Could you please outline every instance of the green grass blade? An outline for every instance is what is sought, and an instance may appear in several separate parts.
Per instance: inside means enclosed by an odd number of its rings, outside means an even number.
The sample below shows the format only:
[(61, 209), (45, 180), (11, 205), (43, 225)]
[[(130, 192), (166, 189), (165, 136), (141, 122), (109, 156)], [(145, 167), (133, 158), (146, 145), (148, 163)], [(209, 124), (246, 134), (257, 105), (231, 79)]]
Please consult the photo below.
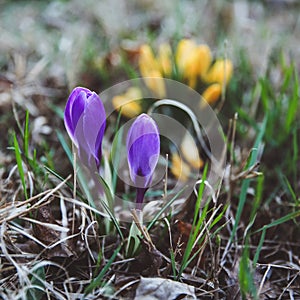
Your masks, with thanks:
[(258, 261), (261, 250), (265, 239), (266, 232), (266, 228), (263, 228), (259, 243), (257, 247), (257, 249), (254, 256), (253, 262), (253, 266), (257, 266), (256, 265)]
[[(293, 180), (295, 187), (297, 183), (298, 173), (297, 163), (299, 158), (299, 137), (297, 131), (299, 130), (296, 126), (293, 131), (293, 138), (292, 159), (291, 161), (292, 165), (291, 167), (293, 176)], [(300, 123), (298, 126), (300, 127)]]
[(263, 194), (264, 181), (264, 177), (263, 175), (259, 175), (257, 178), (257, 184), (255, 196), (254, 201), (251, 212), (250, 219), (250, 223), (254, 219), (257, 211), (260, 205)]
[(288, 102), (288, 107), (286, 119), (285, 124), (285, 129), (286, 133), (289, 133), (294, 120), (295, 120), (297, 114), (297, 110), (299, 102), (299, 82), (297, 72), (297, 70), (294, 70), (294, 78), (293, 89), (292, 94)]
[(177, 274), (176, 266), (176, 262), (175, 255), (173, 249), (170, 249), (170, 256), (172, 271), (174, 280), (176, 280)]
[[(232, 242), (235, 236), (237, 229), (242, 213), (246, 201), (248, 189), (250, 184), (250, 179), (244, 179), (243, 183), (242, 184), (238, 207), (237, 210), (235, 221), (231, 234), (230, 238), (230, 242)], [(261, 128), (254, 145), (254, 149), (252, 150), (250, 158), (249, 163), (246, 167), (248, 168), (254, 165), (254, 164), (257, 160), (258, 151), (257, 150), (259, 146), (262, 142), (266, 127), (268, 117), (266, 115), (262, 124)]]
[(206, 164), (203, 173), (202, 180), (199, 186), (197, 198), (194, 213), (193, 222), (192, 227), (194, 228), (196, 224), (196, 222), (200, 209), (201, 202), (205, 186), (205, 182), (207, 174), (208, 166), (208, 164)]
[(172, 204), (183, 192), (186, 188), (187, 187), (183, 187), (178, 193), (176, 193), (174, 197), (164, 205), (161, 209), (154, 217), (150, 223), (148, 224), (147, 228), (148, 232), (156, 222), (164, 212), (164, 211), (168, 209)]
[(285, 188), (288, 194), (289, 193), (290, 195), (292, 200), (294, 201), (295, 205), (298, 205), (299, 204), (298, 201), (295, 191), (293, 189), (291, 184), (286, 176), (280, 172), (280, 176), (282, 183), (282, 184)]
[[(115, 192), (117, 181), (118, 176), (118, 172), (117, 172), (120, 160), (120, 155), (119, 155), (121, 147), (122, 142), (123, 128), (122, 128), (116, 133), (115, 137), (114, 142), (112, 145), (111, 158), (114, 167), (111, 169), (113, 169), (112, 182), (112, 188), (114, 192)], [(119, 119), (118, 117), (118, 121), (119, 123)]]
[(58, 139), (67, 155), (69, 160), (70, 160), (71, 163), (73, 163), (73, 155), (71, 150), (62, 133), (58, 130), (56, 130), (56, 134), (58, 138)]
[(266, 233), (266, 230), (273, 227), (292, 220), (300, 216), (300, 210), (293, 212), (282, 217), (264, 226), (260, 229), (254, 232), (255, 233), (262, 232), (262, 234), (256, 251), (253, 262), (254, 266), (257, 263), (261, 249), (262, 248)]
[(14, 147), (16, 160), (20, 177), (24, 192), (25, 198), (28, 199), (28, 197), (26, 185), (25, 177), (22, 160), (21, 156), (21, 152), (18, 141), (17, 140), (16, 134), (14, 132)]
[(276, 220), (275, 220), (269, 224), (266, 225), (262, 228), (256, 231), (257, 232), (261, 231), (264, 228), (268, 229), (272, 227), (277, 226), (281, 224), (294, 219), (300, 216), (300, 210), (293, 212), (286, 215)]
[(250, 265), (249, 252), (249, 245), (247, 244), (243, 250), (243, 251), (239, 266), (239, 271), (238, 276), (242, 295), (242, 299), (248, 299), (248, 295), (252, 295), (251, 299), (257, 299), (257, 291), (254, 283), (253, 272)]
[(98, 178), (104, 190), (104, 193), (106, 197), (107, 201), (107, 203), (103, 200), (100, 199), (103, 206), (105, 210), (109, 215), (122, 240), (124, 240), (124, 236), (123, 235), (118, 221), (114, 215), (113, 203), (114, 201), (113, 195), (110, 187), (102, 177), (98, 174), (97, 173), (97, 178)]
[(281, 91), (280, 89), (281, 94), (285, 93), (287, 90), (289, 86), (292, 76), (294, 67), (292, 66), (294, 65), (292, 65), (287, 68), (285, 68), (283, 81), (281, 87)]
[(200, 205), (202, 198), (205, 186), (205, 182), (208, 168), (206, 163), (201, 182), (198, 189), (198, 193), (196, 202), (194, 215), (192, 227), (188, 240), (184, 253), (181, 265), (177, 276), (177, 281), (180, 278), (183, 272), (188, 265), (191, 261), (190, 257), (193, 249), (194, 242), (195, 242), (200, 230), (202, 224), (207, 214), (208, 207), (209, 203), (209, 201), (208, 200), (202, 211), (200, 216), (199, 218)]
[[(51, 174), (61, 181), (65, 181), (65, 178), (64, 178), (60, 175), (50, 168), (46, 166), (43, 167)], [(76, 191), (76, 195), (83, 201), (84, 200), (84, 196), (83, 195), (80, 191)], [(68, 181), (64, 183), (71, 189), (72, 191), (74, 187), (74, 184)]]
[(94, 278), (90, 284), (87, 287), (84, 292), (85, 295), (87, 295), (96, 288), (102, 285), (103, 282), (102, 282), (105, 275), (108, 271), (111, 265), (114, 261), (120, 250), (122, 246), (122, 244), (120, 244), (114, 252), (106, 264), (96, 278)]
[(24, 134), (24, 153), (26, 158), (30, 157), (28, 156), (29, 152), (29, 113), (30, 112), (26, 111), (25, 123)]

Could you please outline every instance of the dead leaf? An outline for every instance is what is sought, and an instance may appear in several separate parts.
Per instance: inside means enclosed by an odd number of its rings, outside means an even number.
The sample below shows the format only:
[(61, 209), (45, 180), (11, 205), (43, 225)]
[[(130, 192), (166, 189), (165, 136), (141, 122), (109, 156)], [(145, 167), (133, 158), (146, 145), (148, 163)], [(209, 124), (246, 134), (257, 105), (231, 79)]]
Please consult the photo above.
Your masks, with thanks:
[(195, 288), (184, 283), (179, 282), (168, 279), (158, 278), (146, 278), (142, 277), (136, 291), (135, 300), (143, 299), (144, 300), (154, 300), (177, 299), (193, 299), (197, 299), (195, 293)]
[[(53, 216), (52, 211), (49, 205), (42, 206), (38, 210), (37, 217), (36, 217), (39, 223), (34, 223), (33, 230), (34, 236), (45, 244), (50, 246), (50, 245), (55, 243), (59, 241), (61, 237), (61, 232), (56, 230), (55, 229), (55, 225), (59, 225)], [(48, 249), (45, 254), (48, 258), (55, 257), (69, 257), (75, 255), (74, 246), (69, 240), (69, 243), (66, 242), (60, 243), (56, 246)], [(53, 224), (53, 227), (46, 226), (46, 224)], [(40, 224), (43, 221), (45, 225)]]

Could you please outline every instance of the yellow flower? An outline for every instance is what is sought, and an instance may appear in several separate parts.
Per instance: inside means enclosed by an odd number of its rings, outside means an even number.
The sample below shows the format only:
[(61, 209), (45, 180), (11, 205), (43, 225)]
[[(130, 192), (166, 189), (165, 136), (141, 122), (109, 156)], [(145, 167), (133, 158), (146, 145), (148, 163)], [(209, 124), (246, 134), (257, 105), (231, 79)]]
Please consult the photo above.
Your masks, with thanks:
[(171, 165), (171, 171), (174, 176), (179, 180), (182, 181), (186, 181), (190, 175), (191, 171), (191, 169), (189, 166), (189, 165), (182, 161), (182, 160), (178, 154), (176, 153), (175, 152), (172, 156)]
[(156, 97), (163, 98), (166, 94), (166, 90), (164, 82), (161, 78), (165, 76), (170, 78), (172, 74), (172, 69), (173, 63), (176, 64), (180, 76), (191, 88), (195, 88), (199, 79), (204, 83), (213, 85), (207, 87), (207, 89), (202, 93), (207, 102), (211, 104), (216, 102), (220, 96), (225, 85), (227, 85), (232, 76), (233, 70), (233, 65), (231, 61), (227, 59), (217, 59), (211, 66), (212, 60), (212, 56), (209, 46), (202, 44), (197, 44), (193, 39), (183, 39), (179, 41), (174, 57), (173, 58), (171, 46), (165, 42), (159, 46), (158, 55), (156, 58), (150, 46), (145, 44), (140, 47), (139, 65), (140, 71), (148, 88), (153, 92)]
[(118, 95), (114, 97), (113, 96), (112, 102), (113, 106), (118, 110), (122, 109), (121, 110), (121, 114), (125, 116), (126, 117), (131, 118), (141, 113), (142, 109), (141, 104), (133, 100), (137, 100), (142, 99), (142, 95), (141, 90), (135, 87), (130, 87), (124, 94)]
[(176, 63), (179, 70), (179, 71), (183, 73), (190, 55), (194, 50), (196, 47), (196, 46), (195, 42), (189, 39), (183, 39), (178, 43), (176, 53)]
[(158, 63), (162, 72), (166, 77), (170, 77), (172, 72), (172, 51), (170, 45), (166, 43), (164, 43), (159, 46)]
[(210, 49), (207, 45), (199, 45), (198, 48), (199, 55), (200, 59), (199, 60), (199, 64), (198, 69), (200, 77), (203, 79), (208, 70), (212, 60), (212, 57)]
[(145, 44), (140, 47), (139, 64), (139, 66), (140, 72), (143, 77), (149, 77), (149, 73), (150, 75), (153, 71), (157, 72), (160, 72), (159, 64), (158, 63), (154, 56), (153, 52), (149, 45)]
[(222, 85), (219, 83), (213, 83), (215, 84), (211, 84), (203, 93), (202, 96), (206, 101), (207, 102), (201, 101), (201, 107), (203, 107), (207, 104), (206, 103), (210, 104), (210, 105), (215, 103), (219, 98), (222, 93)]
[(204, 78), (206, 82), (211, 83), (215, 82), (218, 83), (227, 85), (231, 78), (233, 71), (233, 65), (231, 61), (227, 59), (218, 59), (211, 67), (206, 74)]
[(184, 39), (178, 43), (176, 54), (176, 62), (179, 71), (182, 75), (184, 79), (188, 80), (188, 85), (193, 88), (196, 86), (198, 76), (200, 75), (202, 78), (207, 71), (211, 62), (211, 53), (209, 47), (206, 45), (197, 45), (194, 40)]
[(198, 149), (193, 138), (191, 134), (187, 133), (183, 139), (181, 146), (181, 150), (184, 158), (193, 168), (198, 169), (202, 168), (204, 163), (202, 159), (200, 157), (198, 151)]
[[(152, 50), (149, 45), (143, 44), (140, 49), (139, 66), (141, 74), (144, 78), (145, 83), (148, 88), (153, 92), (155, 96), (162, 98), (165, 96), (166, 92), (160, 65), (158, 61), (155, 58)], [(166, 56), (166, 51), (164, 50), (165, 53), (160, 54)], [(165, 61), (164, 63), (165, 67), (167, 67)], [(165, 60), (167, 57), (162, 58)]]
[(151, 90), (156, 97), (160, 98), (164, 98), (166, 94), (166, 91), (164, 81), (160, 72), (154, 70), (151, 72), (149, 72), (148, 77), (143, 78), (147, 87)]

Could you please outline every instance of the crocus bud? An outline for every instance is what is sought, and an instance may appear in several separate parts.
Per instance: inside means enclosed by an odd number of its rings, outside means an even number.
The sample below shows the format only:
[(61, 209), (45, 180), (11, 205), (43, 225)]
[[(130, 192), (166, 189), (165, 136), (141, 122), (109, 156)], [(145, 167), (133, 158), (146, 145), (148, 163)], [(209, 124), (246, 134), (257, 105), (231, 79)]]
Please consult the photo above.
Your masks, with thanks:
[(95, 167), (99, 169), (102, 154), (102, 150), (101, 146), (106, 124), (106, 116), (104, 107), (98, 95), (94, 92), (82, 87), (76, 87), (69, 96), (64, 113), (64, 120), (65, 126), (70, 137), (73, 142), (78, 149), (79, 157), (84, 165), (90, 168)]
[(126, 144), (127, 148), (127, 154), (130, 176), (137, 189), (136, 201), (137, 209), (141, 209), (145, 193), (151, 183), (154, 170), (157, 164), (160, 152), (160, 140), (158, 128), (154, 120), (149, 116), (145, 114), (141, 114), (133, 123), (128, 132)]

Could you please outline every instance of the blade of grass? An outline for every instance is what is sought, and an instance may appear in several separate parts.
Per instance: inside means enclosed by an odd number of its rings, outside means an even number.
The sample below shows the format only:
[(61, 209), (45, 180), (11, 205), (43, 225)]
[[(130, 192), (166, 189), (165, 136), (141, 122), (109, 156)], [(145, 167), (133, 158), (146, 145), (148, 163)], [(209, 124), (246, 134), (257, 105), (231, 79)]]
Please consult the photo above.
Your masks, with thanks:
[(114, 200), (112, 192), (110, 187), (102, 177), (98, 174), (97, 175), (97, 176), (104, 190), (104, 193), (106, 197), (107, 201), (107, 203), (102, 199), (100, 199), (101, 203), (106, 211), (110, 217), (122, 240), (124, 240), (124, 236), (123, 235), (118, 221), (114, 215), (113, 204)]
[(256, 265), (258, 261), (261, 250), (262, 249), (265, 238), (266, 232), (266, 228), (263, 228), (259, 243), (253, 259), (253, 266), (257, 266)]
[(56, 130), (56, 134), (58, 139), (67, 155), (69, 160), (70, 160), (71, 163), (73, 163), (73, 157), (72, 152), (62, 133), (58, 130)]
[(24, 134), (24, 153), (26, 158), (28, 158), (29, 150), (29, 111), (26, 111), (25, 123)]
[[(65, 181), (65, 178), (64, 178), (57, 173), (53, 170), (50, 168), (46, 166), (43, 167), (51, 174), (61, 181)], [(84, 199), (84, 197), (81, 192), (77, 191), (76, 194), (78, 197), (79, 198), (83, 201)], [(74, 187), (72, 183), (68, 181), (68, 182), (65, 183), (72, 191)]]
[(286, 176), (280, 172), (279, 175), (281, 181), (287, 193), (290, 194), (292, 200), (294, 201), (295, 205), (297, 205), (299, 204), (298, 201), (295, 191), (293, 189), (291, 184)]
[[(235, 219), (235, 221), (231, 234), (230, 238), (230, 242), (232, 242), (235, 236), (240, 219), (243, 211), (247, 196), (247, 194), (251, 179), (244, 179), (242, 184), (241, 191), (239, 199), (239, 202)], [(264, 119), (261, 127), (255, 142), (253, 150), (252, 150), (250, 158), (246, 168), (248, 168), (254, 165), (254, 164), (257, 160), (258, 150), (259, 146), (262, 142), (266, 127), (268, 116), (266, 115)]]
[(294, 185), (295, 187), (297, 183), (298, 173), (297, 163), (299, 156), (299, 137), (297, 133), (298, 130), (300, 130), (299, 128), (300, 124), (297, 129), (297, 127), (294, 128), (293, 133), (293, 146), (292, 151), (293, 151), (291, 163), (292, 163), (291, 170), (292, 168), (293, 179)]
[(111, 265), (114, 261), (120, 250), (122, 246), (122, 244), (120, 244), (114, 252), (106, 264), (96, 278), (93, 279), (91, 283), (87, 286), (84, 292), (85, 296), (89, 294), (91, 292), (96, 288), (102, 285), (102, 282), (104, 277), (109, 270), (109, 269)]
[(205, 168), (203, 174), (202, 179), (199, 186), (197, 198), (195, 206), (195, 208), (192, 227), (184, 253), (181, 265), (179, 271), (178, 270), (177, 280), (179, 280), (184, 270), (187, 266), (192, 252), (193, 246), (199, 232), (204, 219), (206, 217), (209, 203), (209, 201), (207, 201), (207, 202), (203, 209), (199, 218), (200, 205), (202, 198), (205, 186), (206, 175), (207, 173), (208, 167), (206, 163)]
[(282, 83), (280, 93), (281, 91), (281, 94), (285, 93), (287, 90), (289, 86), (290, 82), (291, 79), (293, 74), (294, 68), (294, 66), (292, 65), (288, 67), (285, 67), (284, 74), (283, 82)]
[(174, 249), (170, 249), (170, 256), (172, 271), (173, 275), (173, 279), (176, 280), (177, 274), (176, 265), (175, 254), (173, 250)]
[[(83, 173), (81, 169), (79, 168), (77, 175), (77, 178), (79, 182), (83, 192), (91, 205), (94, 207), (95, 207), (95, 205), (91, 196), (90, 193), (88, 185), (86, 181)], [(73, 154), (70, 147), (69, 146), (65, 139), (63, 134), (58, 130), (56, 130), (56, 132), (58, 139), (67, 155), (68, 158), (71, 163), (73, 164)], [(81, 193), (81, 200), (83, 200), (83, 196)], [(71, 185), (72, 187), (73, 189), (73, 185)], [(76, 193), (79, 195), (77, 191)]]
[(262, 232), (262, 234), (256, 251), (253, 262), (254, 266), (256, 264), (259, 258), (259, 255), (261, 251), (263, 244), (266, 232), (266, 230), (273, 227), (289, 221), (295, 218), (300, 216), (300, 210), (293, 212), (282, 217), (266, 225), (254, 232), (255, 233)]
[(287, 133), (289, 133), (291, 129), (292, 124), (295, 118), (297, 113), (297, 109), (299, 101), (299, 83), (297, 71), (294, 67), (294, 78), (293, 89), (292, 94), (288, 102), (289, 105), (288, 106), (287, 114), (285, 124), (285, 129)]
[(168, 209), (172, 204), (183, 192), (187, 187), (183, 187), (178, 193), (176, 193), (174, 197), (164, 205), (161, 209), (154, 217), (150, 223), (148, 224), (147, 228), (148, 232), (156, 222), (164, 212), (164, 211)]
[(264, 175), (262, 174), (257, 177), (257, 184), (255, 196), (250, 217), (250, 223), (254, 219), (257, 211), (260, 205), (263, 194), (264, 180)]
[(24, 172), (22, 159), (21, 156), (21, 152), (18, 141), (17, 140), (16, 134), (14, 132), (14, 147), (16, 160), (20, 177), (24, 192), (25, 198), (28, 199), (28, 197), (26, 185), (25, 176)]
[(239, 265), (239, 271), (238, 276), (239, 280), (239, 284), (242, 295), (242, 299), (248, 299), (247, 295), (249, 294), (252, 296), (251, 299), (257, 299), (257, 291), (254, 283), (254, 279), (253, 272), (250, 265), (249, 255), (249, 246), (247, 242), (243, 250), (241, 259)]
[[(112, 184), (112, 188), (114, 192), (115, 192), (117, 181), (118, 176), (117, 171), (119, 165), (120, 159), (119, 151), (120, 151), (122, 141), (123, 129), (124, 128), (120, 128), (120, 130), (115, 133), (115, 137), (113, 145), (112, 143), (111, 159), (113, 162), (114, 169), (113, 167)], [(120, 119), (120, 114), (119, 114), (116, 128), (118, 128), (118, 126)]]

